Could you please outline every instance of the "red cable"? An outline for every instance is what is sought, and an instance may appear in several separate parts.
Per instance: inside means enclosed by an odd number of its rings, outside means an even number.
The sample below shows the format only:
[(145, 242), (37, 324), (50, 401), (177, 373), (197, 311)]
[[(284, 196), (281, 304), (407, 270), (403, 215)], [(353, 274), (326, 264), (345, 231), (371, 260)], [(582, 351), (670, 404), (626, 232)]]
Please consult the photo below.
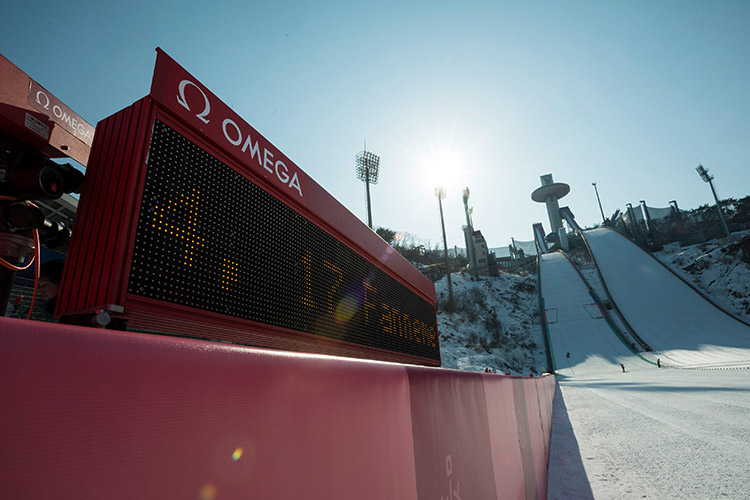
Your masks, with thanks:
[[(34, 229), (33, 231), (35, 252), (27, 264), (23, 266), (17, 266), (0, 257), (0, 265), (14, 271), (22, 271), (29, 268), (31, 264), (36, 262), (35, 271), (35, 276), (34, 291), (32, 296), (32, 300), (27, 319), (31, 319), (37, 293), (40, 274), (40, 243), (38, 230)], [(0, 196), (0, 200), (18, 200), (16, 198), (5, 196)], [(29, 201), (25, 202), (30, 206), (38, 207)]]
[[(36, 298), (37, 294), (40, 277), (40, 243), (38, 230), (33, 230), (35, 249), (34, 261), (36, 262), (35, 269), (35, 275), (34, 290), (31, 303), (28, 314), (26, 319), (29, 320), (31, 319)], [(32, 203), (26, 202), (30, 204)]]

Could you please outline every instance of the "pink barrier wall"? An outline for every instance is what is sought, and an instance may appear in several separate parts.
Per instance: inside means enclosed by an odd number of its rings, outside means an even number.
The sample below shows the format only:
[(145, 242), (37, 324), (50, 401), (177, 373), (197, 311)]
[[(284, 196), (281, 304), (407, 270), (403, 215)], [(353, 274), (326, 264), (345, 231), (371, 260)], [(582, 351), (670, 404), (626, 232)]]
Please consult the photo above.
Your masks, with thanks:
[(44, 499), (56, 498), (121, 499), (143, 498), (216, 500), (230, 498), (288, 499), (376, 499), (545, 498), (554, 377), (526, 379), (375, 362), (261, 350), (216, 343), (0, 318), (0, 484), (5, 498)]

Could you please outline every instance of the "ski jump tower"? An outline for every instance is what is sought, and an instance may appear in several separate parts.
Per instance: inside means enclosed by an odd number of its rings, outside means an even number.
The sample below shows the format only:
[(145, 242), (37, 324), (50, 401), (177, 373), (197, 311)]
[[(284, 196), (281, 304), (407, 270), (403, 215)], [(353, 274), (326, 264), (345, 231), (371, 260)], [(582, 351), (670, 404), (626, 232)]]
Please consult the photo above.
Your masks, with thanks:
[[(567, 248), (567, 239), (564, 235), (564, 231), (558, 201), (570, 192), (570, 186), (565, 183), (554, 183), (552, 173), (540, 176), (542, 185), (533, 191), (531, 195), (532, 200), (539, 203), (545, 203), (549, 218), (551, 228), (551, 232), (557, 234), (560, 238), (561, 245)], [(563, 235), (560, 235), (562, 229)]]

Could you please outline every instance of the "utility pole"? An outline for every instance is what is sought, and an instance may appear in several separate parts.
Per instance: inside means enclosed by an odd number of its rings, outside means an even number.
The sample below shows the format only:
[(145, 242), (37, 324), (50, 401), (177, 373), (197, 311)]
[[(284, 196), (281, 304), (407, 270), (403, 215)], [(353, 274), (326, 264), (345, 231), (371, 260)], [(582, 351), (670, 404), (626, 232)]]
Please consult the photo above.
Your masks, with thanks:
[(604, 222), (606, 222), (606, 218), (604, 214), (602, 206), (597, 187), (597, 183), (596, 182), (592, 182), (592, 184), (595, 190), (598, 203), (603, 221)]
[(469, 255), (469, 260), (472, 273), (475, 279), (478, 279), (478, 266), (476, 258), (476, 253), (474, 247), (474, 233), (471, 215), (471, 210), (468, 206), (468, 200), (470, 195), (470, 191), (468, 187), (463, 188), (463, 201), (465, 209), (465, 213), (467, 222), (467, 251)]
[(435, 188), (435, 194), (439, 201), (439, 206), (441, 223), (444, 246), (444, 253), (448, 286), (449, 296), (449, 310), (453, 311), (453, 297), (451, 276), (451, 272), (448, 254), (447, 243), (442, 206), (442, 199), (444, 199), (446, 195), (446, 189), (443, 187)]

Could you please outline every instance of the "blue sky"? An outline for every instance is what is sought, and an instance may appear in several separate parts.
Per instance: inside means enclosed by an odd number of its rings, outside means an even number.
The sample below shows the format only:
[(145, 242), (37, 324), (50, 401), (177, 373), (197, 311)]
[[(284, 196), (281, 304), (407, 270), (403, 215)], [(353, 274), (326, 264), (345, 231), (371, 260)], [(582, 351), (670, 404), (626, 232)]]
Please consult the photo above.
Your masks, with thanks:
[[(683, 209), (712, 202), (711, 192), (694, 170), (700, 161), (716, 176), (715, 185), (721, 197), (743, 197), (750, 189), (750, 2), (563, 1), (553, 2), (126, 2), (30, 3), (14, 1), (3, 5), (4, 30), (0, 31), (0, 52), (92, 124), (148, 94), (157, 45), (165, 50), (357, 216), (366, 221), (364, 186), (355, 176), (354, 158), (364, 145), (381, 157), (380, 183), (372, 188), (373, 224), (407, 232), (434, 245), (442, 241), (435, 186), (445, 176), (449, 195), (444, 203), (448, 246), (463, 246), (461, 187), (470, 186), (475, 228), (482, 230), (491, 248), (531, 238), (531, 224), (540, 221), (550, 230), (545, 208), (529, 199), (544, 173), (571, 185), (571, 193), (559, 203), (570, 206), (582, 225), (601, 221), (592, 182), (597, 182), (606, 215), (642, 200), (661, 208), (675, 198)], [(446, 175), (439, 174), (441, 158), (452, 159)]]

